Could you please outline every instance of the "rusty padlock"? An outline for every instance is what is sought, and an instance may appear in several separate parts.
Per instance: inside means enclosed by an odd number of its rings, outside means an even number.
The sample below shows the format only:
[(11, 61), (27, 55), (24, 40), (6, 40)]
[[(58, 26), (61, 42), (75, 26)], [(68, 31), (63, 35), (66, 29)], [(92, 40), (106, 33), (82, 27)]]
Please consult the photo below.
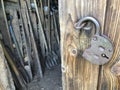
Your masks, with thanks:
[[(102, 65), (108, 62), (108, 60), (109, 62), (113, 54), (114, 49), (113, 46), (113, 45), (109, 38), (107, 36), (103, 35), (100, 34), (100, 25), (96, 19), (92, 17), (88, 17), (90, 16), (86, 17), (85, 17), (79, 20), (79, 25), (81, 25), (85, 22), (88, 21), (92, 22), (95, 26), (96, 33), (94, 34), (91, 40), (90, 46), (86, 49), (85, 50), (82, 55), (84, 58), (94, 64)], [(77, 27), (76, 29), (81, 29)]]

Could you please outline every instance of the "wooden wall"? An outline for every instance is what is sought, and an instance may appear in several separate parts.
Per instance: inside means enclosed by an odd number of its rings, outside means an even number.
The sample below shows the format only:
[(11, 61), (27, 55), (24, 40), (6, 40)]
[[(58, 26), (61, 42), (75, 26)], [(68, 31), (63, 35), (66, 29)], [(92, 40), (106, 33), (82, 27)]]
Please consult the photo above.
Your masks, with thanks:
[[(60, 20), (61, 36), (61, 46), (62, 64), (63, 86), (63, 90), (120, 90), (119, 76), (120, 74), (120, 24), (120, 0), (59, 0), (59, 16)], [(79, 36), (74, 30), (73, 24), (78, 20), (85, 16), (92, 16), (96, 18), (99, 20), (101, 27), (101, 33), (107, 35), (112, 41), (114, 45), (114, 50), (115, 48), (114, 54), (111, 60), (106, 64), (102, 66), (95, 65), (82, 58), (82, 57), (77, 55), (77, 56), (72, 54), (72, 50), (76, 50), (77, 49), (83, 52), (89, 43), (89, 38), (83, 33)], [(78, 52), (77, 52), (78, 54), (80, 53)]]

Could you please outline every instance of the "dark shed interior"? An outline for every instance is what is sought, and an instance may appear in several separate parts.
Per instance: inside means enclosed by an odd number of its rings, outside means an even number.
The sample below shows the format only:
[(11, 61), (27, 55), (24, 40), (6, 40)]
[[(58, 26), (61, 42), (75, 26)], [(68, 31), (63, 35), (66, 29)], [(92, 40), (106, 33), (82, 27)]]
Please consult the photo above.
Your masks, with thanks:
[(14, 83), (16, 90), (45, 90), (62, 90), (62, 82), (61, 77), (62, 79), (61, 70), (61, 66), (60, 45), (60, 30), (59, 26), (58, 7), (58, 1), (56, 0), (5, 0), (1, 0), (0, 5), (0, 33), (1, 37), (0, 39), (5, 57), (10, 69)]

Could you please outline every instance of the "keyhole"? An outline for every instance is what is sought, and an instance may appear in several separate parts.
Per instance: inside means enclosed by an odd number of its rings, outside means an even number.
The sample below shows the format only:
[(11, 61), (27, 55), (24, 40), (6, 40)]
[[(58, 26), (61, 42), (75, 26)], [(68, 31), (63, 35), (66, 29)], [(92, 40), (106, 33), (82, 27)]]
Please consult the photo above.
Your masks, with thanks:
[(103, 53), (102, 55), (101, 53), (101, 56), (107, 59), (109, 59), (109, 57), (107, 55)]

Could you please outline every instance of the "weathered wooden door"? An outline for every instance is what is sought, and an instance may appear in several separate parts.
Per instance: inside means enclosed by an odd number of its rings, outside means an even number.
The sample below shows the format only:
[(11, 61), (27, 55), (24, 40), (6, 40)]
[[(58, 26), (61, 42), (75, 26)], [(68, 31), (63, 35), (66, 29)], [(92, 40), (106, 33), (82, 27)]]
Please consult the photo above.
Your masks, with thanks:
[[(120, 72), (120, 0), (59, 0), (59, 12), (61, 36), (61, 44), (62, 64), (62, 72), (63, 90), (120, 90), (120, 82), (119, 78)], [(76, 36), (77, 36), (75, 32), (74, 31), (74, 26), (73, 28), (74, 23), (83, 17), (85, 16), (92, 16), (96, 18), (99, 22), (101, 26), (101, 33), (107, 35), (111, 40), (114, 45), (114, 54), (111, 60), (106, 64), (101, 66), (93, 64), (84, 59), (80, 56), (79, 57), (74, 54), (75, 53), (77, 53), (73, 50), (76, 48), (82, 50), (84, 50), (89, 42), (87, 42), (87, 40), (89, 41), (88, 37), (83, 33), (79, 36), (80, 38), (79, 37), (80, 44), (78, 44)]]

